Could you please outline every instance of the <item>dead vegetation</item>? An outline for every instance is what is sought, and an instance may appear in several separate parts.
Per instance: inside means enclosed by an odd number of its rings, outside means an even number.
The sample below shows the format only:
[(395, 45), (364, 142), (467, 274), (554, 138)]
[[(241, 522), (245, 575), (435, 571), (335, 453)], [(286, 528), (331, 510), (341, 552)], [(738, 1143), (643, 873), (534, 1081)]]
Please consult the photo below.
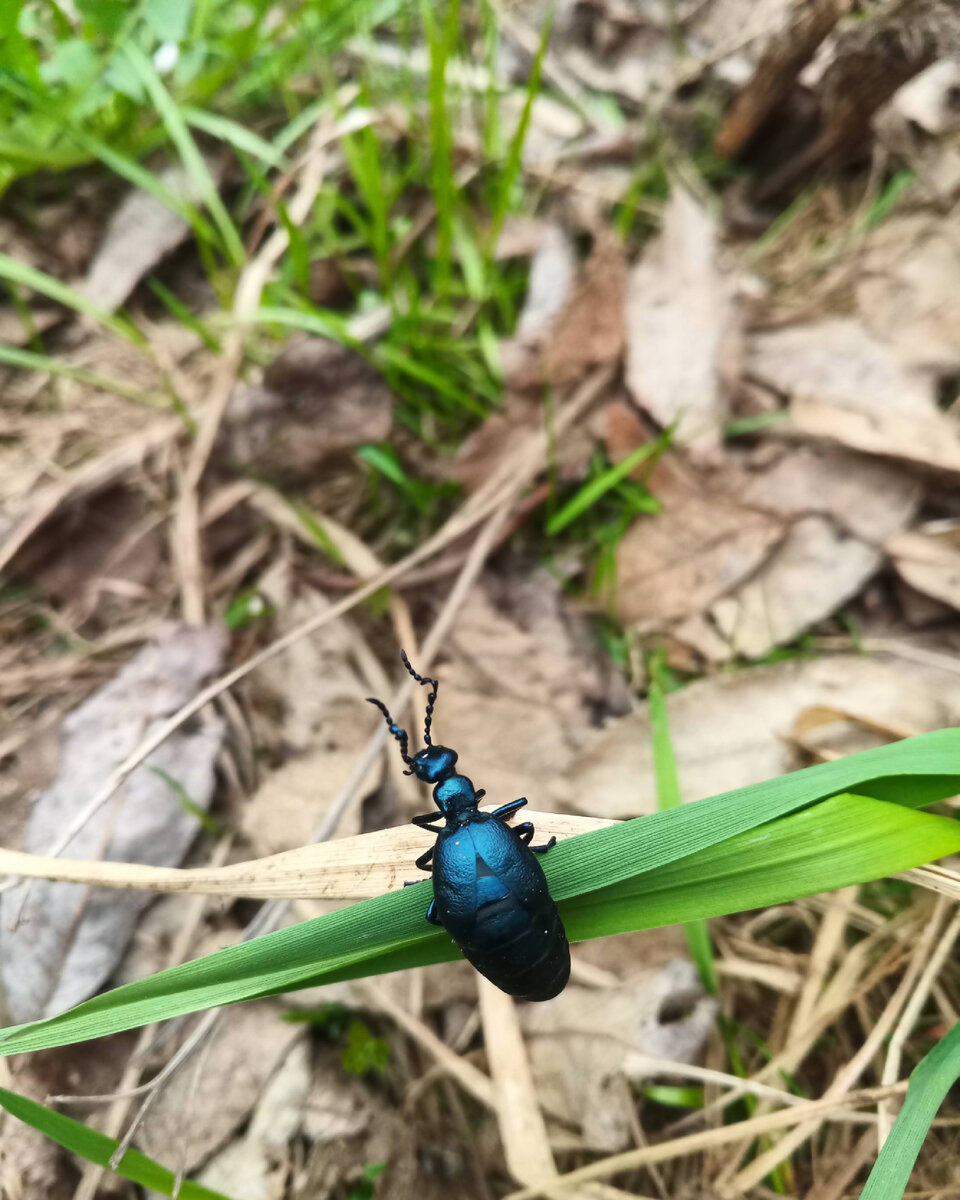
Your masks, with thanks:
[[(396, 201), (403, 225), (389, 248), (361, 243), (303, 264), (316, 213), (334, 191), (360, 204), (355, 137), (374, 130), (380, 147), (416, 144), (427, 106), (357, 96), (351, 73), (418, 57), (391, 24), (342, 48), (339, 111), (323, 109), (244, 211), (237, 155), (220, 146), (204, 169), (239, 213), (244, 263), (205, 277), (185, 204), (208, 201), (188, 169), (153, 164), (166, 203), (89, 166), (71, 195), (14, 185), (0, 223), (4, 255), (76, 290), (67, 297), (33, 274), (8, 280), (0, 419), (0, 868), (31, 873), (13, 850), (63, 860), (62, 880), (2, 884), (0, 962), (6, 1024), (55, 1013), (98, 991), (402, 883), (395, 828), (423, 806), (363, 698), (391, 694), (398, 646), (442, 681), (441, 735), (497, 801), (527, 794), (547, 834), (654, 812), (656, 787), (646, 692), (650, 652), (673, 683), (670, 732), (686, 802), (960, 721), (960, 316), (958, 15), (946, 0), (563, 4), (541, 65), (537, 55), (541, 6), (495, 2), (503, 120), (518, 123), (531, 70), (543, 72), (517, 174), (522, 201), (497, 221), (469, 185), (489, 167), (469, 104), (448, 139), (449, 169), (495, 243), (489, 259), (520, 298), (513, 329), (497, 329), (470, 278), (472, 244), (425, 185)], [(956, 876), (949, 864), (892, 880), (710, 921), (720, 995), (706, 994), (679, 925), (577, 946), (571, 986), (551, 1005), (518, 1008), (459, 963), (274, 997), (82, 1046), (5, 1061), (3, 1083), (135, 1143), (169, 1168), (239, 1200), (553, 1196), (850, 1200), (859, 1194), (917, 1061), (958, 1019)], [(445, 348), (495, 342), (502, 394), (458, 409), (464, 375), (419, 351), (418, 411), (391, 330), (413, 319), (387, 281), (415, 251), (465, 278)], [(0, 1132), (0, 1189), (13, 1200), (134, 1194), (135, 1189), (5, 1117)], [(957, 1106), (946, 1103), (919, 1156), (909, 1195), (956, 1194)], [(272, 881), (244, 864), (276, 854)], [(193, 318), (157, 303), (156, 280)], [(402, 712), (415, 688), (406, 680), (390, 704)], [(423, 849), (410, 826), (403, 856)]]

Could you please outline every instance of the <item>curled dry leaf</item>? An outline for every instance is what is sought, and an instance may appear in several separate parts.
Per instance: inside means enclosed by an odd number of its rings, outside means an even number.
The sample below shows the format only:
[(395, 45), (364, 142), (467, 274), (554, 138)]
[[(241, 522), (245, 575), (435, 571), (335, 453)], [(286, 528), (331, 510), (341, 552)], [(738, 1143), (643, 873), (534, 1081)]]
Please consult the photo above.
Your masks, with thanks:
[(914, 589), (960, 610), (960, 540), (956, 526), (940, 530), (903, 532), (887, 541), (886, 549), (900, 577)]
[[(35, 801), (28, 823), (24, 849), (43, 853), (57, 841), (109, 775), (155, 726), (193, 697), (203, 681), (220, 667), (225, 641), (219, 630), (169, 626), (62, 723), (58, 779)], [(1, 901), (0, 967), (9, 1015), (15, 1022), (50, 1016), (90, 996), (106, 981), (122, 954), (147, 897), (38, 882), (32, 884), (18, 924), (24, 889), (5, 892)], [(67, 852), (91, 858), (139, 862), (159, 866), (179, 863), (199, 829), (197, 818), (187, 810), (175, 788), (151, 768), (166, 772), (196, 805), (207, 807), (214, 791), (214, 762), (222, 740), (222, 723), (214, 719), (175, 733), (132, 775), (114, 801), (92, 816), (71, 842)]]
[(664, 507), (657, 516), (640, 518), (622, 540), (618, 552), (617, 603), (622, 619), (648, 629), (662, 629), (677, 622), (675, 634), (713, 661), (739, 654), (754, 658), (791, 639), (847, 601), (882, 564), (879, 544), (906, 526), (919, 500), (918, 487), (903, 473), (862, 456), (805, 448), (785, 450), (753, 471), (749, 459), (734, 461), (711, 477), (692, 478), (673, 458), (665, 461), (653, 482)]
[(635, 399), (663, 427), (678, 421), (676, 440), (698, 455), (716, 455), (728, 406), (728, 390), (740, 375), (741, 351), (739, 321), (731, 281), (717, 269), (717, 223), (685, 189), (676, 186), (664, 213), (662, 229), (631, 273), (625, 313), (627, 332), (627, 383)]
[(901, 362), (895, 350), (868, 332), (859, 321), (848, 317), (753, 334), (748, 343), (747, 371), (754, 379), (790, 397), (791, 428), (796, 432), (817, 439), (836, 442), (866, 453), (899, 459), (953, 473), (960, 471), (960, 425), (937, 408), (932, 375)]
[[(801, 711), (816, 707), (829, 707), (862, 719), (864, 724), (920, 732), (957, 724), (960, 719), (960, 678), (953, 672), (885, 656), (883, 660), (848, 655), (805, 661), (786, 661), (773, 666), (751, 668), (699, 681), (668, 697), (670, 725), (683, 800), (691, 801), (780, 775), (803, 764), (787, 740)], [(648, 712), (644, 710), (612, 721), (588, 743), (561, 775), (552, 778), (544, 791), (553, 807), (620, 819), (655, 811), (656, 793)], [(844, 753), (864, 748), (861, 728), (841, 747)]]
[[(123, 304), (143, 277), (190, 235), (190, 224), (185, 218), (151, 194), (135, 189), (129, 192), (108, 221), (103, 237), (89, 266), (82, 290), (88, 299), (99, 308), (111, 312)], [(158, 172), (157, 181), (181, 201), (195, 206), (203, 200), (193, 177), (184, 167), (177, 165)]]
[(524, 1006), (521, 1013), (539, 1098), (547, 1109), (580, 1126), (588, 1149), (608, 1153), (624, 1148), (632, 1137), (632, 1102), (622, 1089), (622, 1076), (637, 1077), (637, 1071), (631, 1067), (631, 1055), (647, 1055), (689, 1064), (698, 1058), (714, 1024), (718, 1001), (705, 995), (694, 964), (676, 957), (659, 969), (649, 969), (619, 986), (604, 989), (586, 988), (573, 982), (550, 1005)]
[(383, 441), (391, 429), (392, 394), (381, 376), (355, 351), (324, 338), (307, 336), (293, 339), (267, 369), (261, 386), (241, 385), (232, 398), (215, 452), (236, 468), (252, 468), (262, 475), (286, 480), (306, 475), (327, 458), (368, 442)]

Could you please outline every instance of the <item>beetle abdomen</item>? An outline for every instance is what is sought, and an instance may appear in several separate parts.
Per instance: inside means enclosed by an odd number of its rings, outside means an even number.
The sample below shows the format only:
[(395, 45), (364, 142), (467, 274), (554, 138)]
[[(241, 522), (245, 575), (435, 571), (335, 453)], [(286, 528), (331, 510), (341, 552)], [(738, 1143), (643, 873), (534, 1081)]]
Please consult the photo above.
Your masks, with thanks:
[(537, 858), (504, 823), (480, 813), (480, 819), (440, 837), (434, 871), (434, 887), (439, 920), (473, 966), (504, 991), (516, 997), (531, 1000), (548, 1000), (563, 990), (569, 976), (570, 958), (566, 934)]

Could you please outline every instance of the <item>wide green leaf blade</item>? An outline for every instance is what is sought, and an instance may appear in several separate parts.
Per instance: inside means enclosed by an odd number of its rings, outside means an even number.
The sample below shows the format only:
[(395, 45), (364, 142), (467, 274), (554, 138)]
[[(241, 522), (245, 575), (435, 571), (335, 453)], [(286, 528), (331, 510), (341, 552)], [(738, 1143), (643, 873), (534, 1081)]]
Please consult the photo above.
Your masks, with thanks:
[[(576, 937), (588, 937), (745, 909), (899, 871), (956, 850), (959, 824), (908, 808), (960, 791), (960, 729), (922, 736), (574, 838), (560, 844), (543, 860), (551, 889)], [(423, 921), (431, 884), (392, 892), (112, 990), (53, 1018), (8, 1030), (0, 1041), (0, 1054), (64, 1045), (215, 1006), (328, 982), (445, 961), (458, 955), (447, 935)], [(799, 826), (769, 824), (797, 810), (811, 810)], [(817, 802), (855, 788), (868, 796), (837, 800), (831, 808)], [(877, 803), (866, 818), (863, 807), (876, 792), (901, 804)], [(843, 824), (844, 805), (858, 804), (856, 819)], [(838, 860), (827, 859), (828, 839), (838, 840)], [(753, 839), (741, 837), (764, 826)], [(779, 850), (769, 850), (780, 833)]]
[(843, 794), (650, 872), (560, 905), (570, 940), (583, 940), (623, 931), (625, 927), (644, 928), (758, 908), (875, 879), (957, 852), (960, 847), (960, 822), (862, 796)]
[(948, 1091), (960, 1076), (960, 1024), (956, 1024), (923, 1059), (911, 1074), (904, 1104), (863, 1189), (860, 1200), (900, 1200), (908, 1184), (916, 1158), (932, 1122)]
[[(66, 1149), (99, 1166), (108, 1167), (111, 1157), (119, 1144), (116, 1140), (92, 1129), (80, 1122), (5, 1088), (0, 1088), (0, 1106), (17, 1119), (41, 1132)], [(123, 1177), (167, 1196), (174, 1196), (175, 1178), (173, 1173), (135, 1149), (129, 1149), (124, 1155), (116, 1172)], [(230, 1200), (226, 1196), (190, 1181), (183, 1181), (178, 1193), (181, 1200)]]

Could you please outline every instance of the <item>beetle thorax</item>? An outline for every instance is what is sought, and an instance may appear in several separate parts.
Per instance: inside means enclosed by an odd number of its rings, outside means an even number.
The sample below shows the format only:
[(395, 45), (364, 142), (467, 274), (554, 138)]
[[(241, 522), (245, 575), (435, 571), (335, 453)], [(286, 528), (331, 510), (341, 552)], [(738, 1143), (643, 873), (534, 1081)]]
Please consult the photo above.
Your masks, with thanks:
[(477, 801), (475, 789), (470, 779), (460, 774), (451, 774), (435, 786), (433, 795), (437, 806), (448, 820), (455, 823), (476, 813)]

